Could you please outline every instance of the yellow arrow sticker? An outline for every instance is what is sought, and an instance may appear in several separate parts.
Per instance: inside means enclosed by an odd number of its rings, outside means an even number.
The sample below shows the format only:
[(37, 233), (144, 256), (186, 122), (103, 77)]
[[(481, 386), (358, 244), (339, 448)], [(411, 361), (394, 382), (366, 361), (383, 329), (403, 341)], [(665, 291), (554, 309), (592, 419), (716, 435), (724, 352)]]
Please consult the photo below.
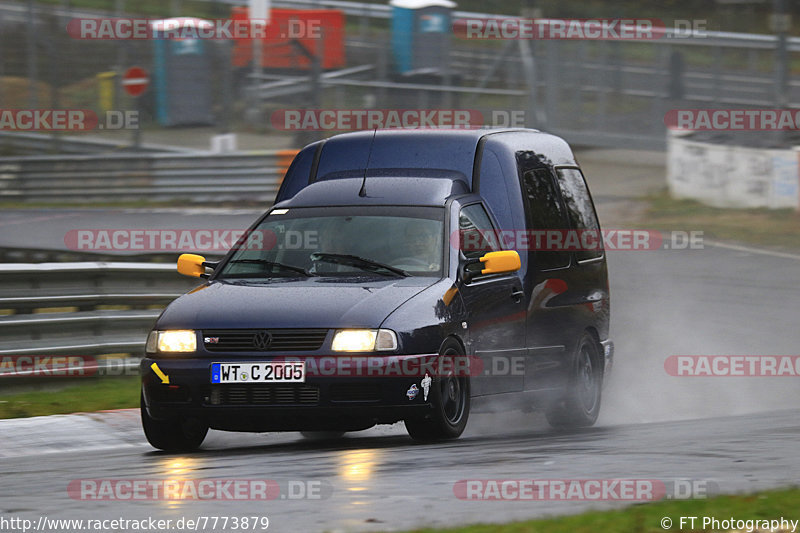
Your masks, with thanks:
[(158, 367), (158, 366), (155, 362), (151, 364), (151, 368), (156, 375), (161, 379), (162, 384), (169, 384), (169, 379), (168, 375), (164, 374), (162, 370)]

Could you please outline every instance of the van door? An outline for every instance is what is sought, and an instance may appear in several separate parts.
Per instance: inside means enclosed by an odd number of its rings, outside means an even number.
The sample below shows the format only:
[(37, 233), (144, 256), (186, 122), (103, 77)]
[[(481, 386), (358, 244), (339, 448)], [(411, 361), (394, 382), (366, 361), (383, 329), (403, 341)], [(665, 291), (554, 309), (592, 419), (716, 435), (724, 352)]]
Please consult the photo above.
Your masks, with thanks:
[[(524, 379), (526, 313), (521, 280), (516, 272), (503, 274), (479, 275), (466, 284), (461, 281), (459, 290), (465, 306), (470, 333), (468, 353), (479, 358), (482, 363), (482, 372), (473, 376), (471, 384), (473, 396), (492, 394), (522, 390)], [(460, 208), (458, 223), (460, 255), (462, 259), (477, 258), (488, 252), (500, 250), (497, 241), (490, 236), (498, 235), (482, 203), (474, 203)]]
[(537, 153), (530, 151), (521, 151), (516, 154), (520, 183), (524, 199), (529, 248), (528, 272), (530, 277), (531, 293), (527, 308), (527, 351), (524, 386), (524, 390), (543, 390), (563, 387), (572, 342), (573, 318), (569, 303), (572, 280), (570, 267), (572, 259), (570, 251), (564, 248), (559, 238), (569, 227), (566, 210), (550, 166)]

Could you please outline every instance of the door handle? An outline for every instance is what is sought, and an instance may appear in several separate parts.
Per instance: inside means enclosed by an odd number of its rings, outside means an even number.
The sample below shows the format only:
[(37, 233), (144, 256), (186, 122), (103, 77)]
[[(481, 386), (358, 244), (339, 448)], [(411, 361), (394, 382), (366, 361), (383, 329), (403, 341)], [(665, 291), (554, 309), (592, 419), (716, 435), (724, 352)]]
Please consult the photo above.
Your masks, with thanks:
[(520, 289), (514, 289), (511, 294), (512, 297), (516, 303), (520, 303), (524, 295), (524, 292)]

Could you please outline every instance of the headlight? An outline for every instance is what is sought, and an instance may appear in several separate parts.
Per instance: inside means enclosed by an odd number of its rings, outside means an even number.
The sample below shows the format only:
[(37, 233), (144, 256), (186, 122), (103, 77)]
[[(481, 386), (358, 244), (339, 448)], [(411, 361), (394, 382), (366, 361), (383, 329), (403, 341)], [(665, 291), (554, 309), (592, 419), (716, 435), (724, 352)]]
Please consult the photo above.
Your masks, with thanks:
[(149, 353), (164, 352), (168, 353), (191, 352), (195, 352), (197, 347), (196, 340), (196, 334), (194, 330), (171, 330), (169, 331), (151, 331), (146, 344), (146, 351)]
[(397, 342), (396, 335), (393, 331), (386, 329), (372, 330), (340, 330), (336, 331), (332, 342), (332, 351), (358, 352), (393, 350), (397, 349)]

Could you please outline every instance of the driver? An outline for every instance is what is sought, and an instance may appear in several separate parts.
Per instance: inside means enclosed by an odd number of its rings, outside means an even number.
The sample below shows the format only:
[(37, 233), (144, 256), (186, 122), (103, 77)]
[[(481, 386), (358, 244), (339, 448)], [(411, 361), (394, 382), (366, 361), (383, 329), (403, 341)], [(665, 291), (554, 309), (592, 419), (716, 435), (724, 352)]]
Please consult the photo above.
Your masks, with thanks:
[(434, 271), (439, 269), (441, 259), (438, 247), (438, 241), (437, 236), (431, 225), (421, 221), (416, 221), (406, 225), (404, 233), (404, 248), (406, 252), (403, 256), (395, 261), (395, 265), (406, 264), (408, 270), (423, 270)]

